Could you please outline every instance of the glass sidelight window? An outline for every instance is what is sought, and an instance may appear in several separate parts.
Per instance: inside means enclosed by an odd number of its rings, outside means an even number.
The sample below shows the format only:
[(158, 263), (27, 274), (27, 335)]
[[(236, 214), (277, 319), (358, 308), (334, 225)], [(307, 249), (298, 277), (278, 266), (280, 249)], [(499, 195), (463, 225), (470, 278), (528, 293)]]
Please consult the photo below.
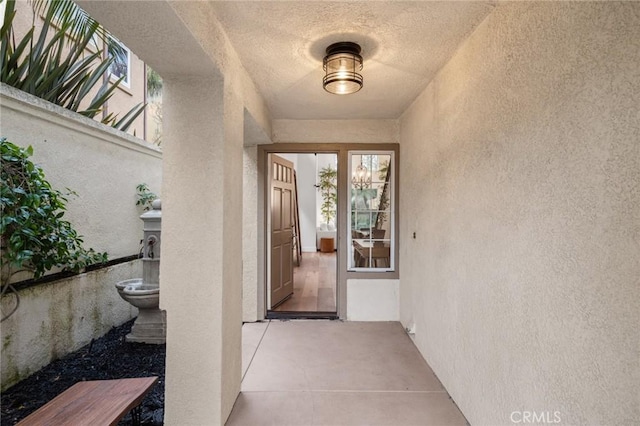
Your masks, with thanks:
[(395, 265), (394, 252), (394, 190), (395, 192), (392, 167), (394, 163), (394, 156), (392, 151), (349, 151), (350, 196), (349, 211), (349, 219), (348, 270), (353, 271), (394, 271)]

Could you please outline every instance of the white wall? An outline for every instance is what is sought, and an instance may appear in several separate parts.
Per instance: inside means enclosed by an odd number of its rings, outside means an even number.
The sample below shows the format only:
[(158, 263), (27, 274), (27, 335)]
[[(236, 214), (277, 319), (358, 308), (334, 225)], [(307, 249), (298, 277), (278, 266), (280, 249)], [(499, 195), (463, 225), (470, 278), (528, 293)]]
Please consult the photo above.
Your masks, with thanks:
[(84, 236), (85, 247), (91, 247), (98, 251), (107, 251), (110, 259), (138, 254), (143, 222), (139, 218), (143, 210), (137, 206), (136, 185), (146, 182), (155, 194), (161, 193), (162, 155), (157, 147), (3, 84), (0, 87), (0, 98), (1, 136), (22, 147), (32, 146), (35, 154), (30, 158), (44, 169), (45, 175), (54, 188), (64, 192), (67, 187), (74, 190), (79, 197), (69, 197), (65, 219), (71, 222), (77, 231)]
[(280, 154), (275, 154), (278, 156), (293, 163), (295, 169), (298, 159), (298, 154), (292, 153), (278, 153)]
[(401, 287), (401, 316), (404, 326), (416, 325), (415, 343), (471, 424), (512, 424), (511, 414), (516, 411), (558, 414), (563, 424), (632, 425), (640, 420), (639, 293), (640, 177), (640, 3), (605, 3), (529, 2), (525, 3), (500, 3), (404, 114), (401, 121)]
[(399, 280), (368, 279), (349, 279), (347, 282), (347, 320), (352, 321), (399, 321), (400, 317), (399, 312)]
[(301, 242), (302, 250), (306, 252), (316, 252), (316, 197), (317, 191), (315, 187), (316, 179), (316, 159), (314, 154), (298, 154), (298, 159), (296, 169), (298, 190), (301, 237)]
[[(337, 154), (317, 154), (317, 172), (319, 173), (323, 168), (331, 166), (332, 168), (337, 169)], [(321, 213), (321, 209), (323, 202), (322, 195), (320, 191), (316, 191), (316, 209), (315, 216), (316, 226), (319, 226), (325, 222), (323, 218)], [(336, 218), (334, 222), (338, 219)]]
[[(139, 277), (142, 273), (141, 261), (136, 260), (64, 279), (27, 288), (19, 292), (20, 302), (18, 310), (6, 320), (1, 323), (2, 344), (1, 369), (1, 388), (4, 390), (42, 368), (50, 362), (78, 349), (87, 344), (94, 338), (104, 335), (113, 327), (123, 323), (137, 315), (137, 309), (119, 297), (115, 285), (118, 281)], [(14, 295), (2, 297), (2, 312), (8, 312), (15, 302)]]
[(316, 155), (312, 154), (294, 153), (276, 154), (292, 162), (296, 171), (298, 191), (299, 210), (301, 234), (301, 243), (302, 251), (307, 252), (316, 252), (316, 246), (316, 195), (317, 191), (314, 185), (316, 184)]

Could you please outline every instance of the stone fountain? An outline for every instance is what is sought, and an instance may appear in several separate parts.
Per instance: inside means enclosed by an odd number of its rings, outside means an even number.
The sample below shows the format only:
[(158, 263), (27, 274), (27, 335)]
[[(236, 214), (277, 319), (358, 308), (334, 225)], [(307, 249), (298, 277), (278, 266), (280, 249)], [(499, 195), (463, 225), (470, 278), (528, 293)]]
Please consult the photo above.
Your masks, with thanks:
[(139, 216), (143, 222), (144, 237), (143, 242), (143, 277), (121, 281), (115, 284), (119, 294), (123, 299), (139, 309), (139, 313), (130, 333), (126, 337), (127, 342), (133, 342), (155, 344), (164, 344), (166, 340), (166, 312), (159, 309), (159, 282), (161, 219), (161, 201), (157, 198), (152, 204), (152, 209)]

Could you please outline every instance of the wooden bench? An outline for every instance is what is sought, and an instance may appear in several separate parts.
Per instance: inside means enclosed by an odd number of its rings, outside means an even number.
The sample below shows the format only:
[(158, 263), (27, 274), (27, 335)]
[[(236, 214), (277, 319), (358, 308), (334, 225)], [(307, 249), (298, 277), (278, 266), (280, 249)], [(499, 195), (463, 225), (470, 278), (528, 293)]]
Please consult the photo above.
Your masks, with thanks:
[[(72, 426), (89, 425), (93, 426), (104, 425), (115, 425), (130, 411), (137, 408), (146, 394), (157, 381), (158, 377), (145, 377), (114, 380), (85, 381), (77, 383), (34, 412), (18, 423), (19, 426), (40, 425), (67, 425)], [(132, 415), (135, 423), (140, 421), (138, 408)]]

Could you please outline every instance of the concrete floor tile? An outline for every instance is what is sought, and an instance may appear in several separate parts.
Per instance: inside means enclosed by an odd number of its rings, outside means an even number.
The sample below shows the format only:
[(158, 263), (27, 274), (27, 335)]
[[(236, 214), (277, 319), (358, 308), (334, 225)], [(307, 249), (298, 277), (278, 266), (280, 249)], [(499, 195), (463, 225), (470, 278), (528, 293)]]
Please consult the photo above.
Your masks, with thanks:
[(303, 426), (350, 426), (357, 425), (380, 426), (411, 426), (416, 425), (463, 426), (467, 424), (466, 420), (445, 392), (342, 392), (315, 391), (311, 392), (242, 392), (226, 425), (231, 426), (292, 425)]
[(245, 323), (242, 328), (242, 372), (243, 378), (246, 373), (248, 368), (262, 338), (269, 324), (268, 322), (257, 322), (253, 323)]
[(369, 390), (390, 391), (445, 391), (399, 323), (395, 322), (283, 321), (272, 321), (254, 357), (251, 368), (247, 373), (242, 384), (242, 391), (338, 390), (343, 391)]
[(227, 422), (230, 426), (290, 425), (301, 426), (375, 425), (379, 426), (448, 425), (467, 425), (466, 420), (440, 383), (400, 324), (396, 322), (284, 321), (272, 321), (268, 324), (245, 324), (243, 329), (243, 365), (252, 360), (242, 383), (242, 391)]
[(309, 426), (313, 424), (313, 399), (311, 393), (264, 392), (242, 392), (237, 399), (225, 426), (250, 426), (254, 425), (293, 426)]

